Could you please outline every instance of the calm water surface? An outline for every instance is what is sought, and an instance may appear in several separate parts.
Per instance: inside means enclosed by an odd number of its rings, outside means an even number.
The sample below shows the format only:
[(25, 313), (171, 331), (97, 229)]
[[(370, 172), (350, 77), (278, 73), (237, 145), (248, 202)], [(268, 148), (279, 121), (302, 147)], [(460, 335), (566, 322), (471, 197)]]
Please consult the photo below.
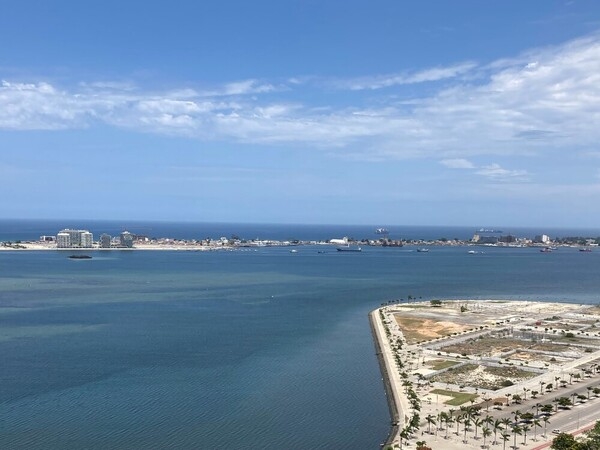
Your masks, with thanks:
[(323, 247), (300, 247), (294, 255), (285, 248), (266, 248), (255, 251), (217, 252), (92, 252), (93, 260), (71, 260), (59, 252), (0, 252), (0, 448), (47, 449), (237, 448), (242, 449), (376, 449), (388, 433), (389, 416), (366, 314), (385, 300), (411, 295), (424, 298), (499, 298), (590, 303), (600, 302), (600, 252), (584, 253), (562, 248), (548, 255), (533, 249), (486, 249), (484, 254), (469, 255), (466, 248), (432, 248), (428, 254), (408, 250), (366, 248), (362, 253), (342, 254)]

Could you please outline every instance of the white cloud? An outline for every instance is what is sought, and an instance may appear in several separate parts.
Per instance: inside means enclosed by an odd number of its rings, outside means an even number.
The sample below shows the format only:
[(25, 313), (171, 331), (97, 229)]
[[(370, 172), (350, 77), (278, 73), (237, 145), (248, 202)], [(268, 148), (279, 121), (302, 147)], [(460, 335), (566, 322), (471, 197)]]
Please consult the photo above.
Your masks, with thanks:
[(529, 177), (526, 170), (509, 170), (502, 167), (498, 164), (494, 163), (489, 165), (484, 166), (475, 172), (476, 174), (481, 175), (493, 181), (528, 181)]
[(447, 67), (439, 67), (426, 69), (419, 72), (365, 77), (351, 79), (333, 81), (334, 86), (340, 89), (361, 90), (375, 90), (394, 86), (430, 82), (439, 81), (445, 79), (454, 78), (470, 71), (476, 67), (476, 64), (472, 62), (467, 62)]
[[(343, 153), (356, 159), (373, 160), (432, 157), (448, 167), (469, 169), (470, 158), (480, 155), (539, 155), (560, 151), (593, 152), (600, 137), (600, 35), (594, 35), (557, 46), (529, 51), (512, 59), (499, 60), (483, 66), (467, 63), (406, 74), (339, 81), (338, 85), (351, 89), (376, 89), (410, 83), (445, 80), (445, 88), (427, 96), (406, 98), (381, 92), (374, 103), (360, 92), (348, 95), (343, 106), (313, 99), (331, 98), (312, 91), (319, 88), (314, 78), (301, 77), (289, 78), (284, 86), (252, 79), (225, 84), (210, 90), (176, 87), (169, 90), (149, 92), (130, 83), (88, 82), (73, 88), (63, 88), (48, 82), (27, 83), (3, 81), (0, 87), (0, 129), (62, 129), (92, 126), (98, 122), (140, 131), (246, 143), (306, 144), (318, 148), (344, 149)], [(479, 170), (488, 178), (525, 178), (526, 174), (491, 166)]]
[(223, 95), (240, 95), (255, 94), (271, 92), (275, 90), (274, 86), (270, 84), (262, 84), (257, 81), (258, 80), (250, 79), (226, 84), (223, 89), (220, 93)]
[(474, 169), (475, 165), (467, 159), (459, 158), (454, 159), (445, 159), (440, 161), (441, 164), (449, 168), (454, 169)]

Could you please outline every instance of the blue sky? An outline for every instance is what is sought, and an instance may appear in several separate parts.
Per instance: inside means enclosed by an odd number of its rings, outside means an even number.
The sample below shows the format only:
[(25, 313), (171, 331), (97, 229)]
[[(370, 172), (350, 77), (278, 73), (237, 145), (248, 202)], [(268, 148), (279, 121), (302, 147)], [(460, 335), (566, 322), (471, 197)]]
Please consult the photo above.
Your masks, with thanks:
[(135, 219), (228, 222), (555, 226), (597, 227), (600, 218), (600, 3), (596, 1), (374, 1), (310, 1), (129, 2), (23, 1), (2, 6), (0, 21), (0, 218)]

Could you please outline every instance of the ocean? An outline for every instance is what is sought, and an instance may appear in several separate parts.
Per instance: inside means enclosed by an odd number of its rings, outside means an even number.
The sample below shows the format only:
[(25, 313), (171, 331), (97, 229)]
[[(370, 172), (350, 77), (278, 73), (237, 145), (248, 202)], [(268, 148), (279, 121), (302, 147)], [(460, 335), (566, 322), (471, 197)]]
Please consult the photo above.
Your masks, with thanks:
[[(368, 312), (388, 300), (412, 296), (424, 302), (434, 298), (503, 299), (569, 302), (591, 304), (600, 303), (600, 251), (585, 253), (565, 247), (546, 254), (532, 248), (485, 248), (483, 253), (468, 255), (466, 247), (430, 247), (429, 253), (418, 253), (412, 248), (364, 248), (362, 253), (342, 253), (320, 246), (301, 246), (295, 254), (284, 248), (210, 252), (141, 251), (137, 252), (91, 252), (92, 260), (71, 260), (65, 252), (0, 251), (0, 449), (153, 449), (176, 448), (215, 449), (377, 449), (389, 430), (389, 413), (367, 318)], [(129, 231), (154, 237), (199, 238), (237, 235), (244, 238), (324, 240), (344, 236), (374, 238), (374, 227), (93, 222), (0, 221), (0, 240), (33, 239), (66, 227), (88, 228), (96, 234)], [(391, 238), (468, 238), (477, 228), (389, 227)], [(524, 230), (536, 234), (597, 236), (597, 230)]]

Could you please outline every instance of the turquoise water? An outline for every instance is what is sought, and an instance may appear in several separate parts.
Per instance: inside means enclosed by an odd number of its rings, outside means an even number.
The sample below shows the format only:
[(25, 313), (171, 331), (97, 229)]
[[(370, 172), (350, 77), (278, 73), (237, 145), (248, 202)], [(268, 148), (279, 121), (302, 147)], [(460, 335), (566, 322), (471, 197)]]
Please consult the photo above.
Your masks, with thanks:
[(226, 448), (249, 449), (376, 449), (388, 433), (388, 410), (366, 314), (385, 300), (411, 295), (424, 298), (500, 298), (593, 303), (600, 302), (600, 252), (584, 253), (565, 248), (546, 255), (534, 249), (486, 249), (484, 254), (468, 255), (466, 248), (432, 248), (428, 254), (401, 249), (366, 248), (362, 253), (341, 253), (317, 247), (300, 247), (294, 255), (284, 248), (266, 248), (255, 251), (217, 252), (92, 252), (93, 260), (71, 260), (61, 252), (0, 252), (0, 448), (31, 449)]

